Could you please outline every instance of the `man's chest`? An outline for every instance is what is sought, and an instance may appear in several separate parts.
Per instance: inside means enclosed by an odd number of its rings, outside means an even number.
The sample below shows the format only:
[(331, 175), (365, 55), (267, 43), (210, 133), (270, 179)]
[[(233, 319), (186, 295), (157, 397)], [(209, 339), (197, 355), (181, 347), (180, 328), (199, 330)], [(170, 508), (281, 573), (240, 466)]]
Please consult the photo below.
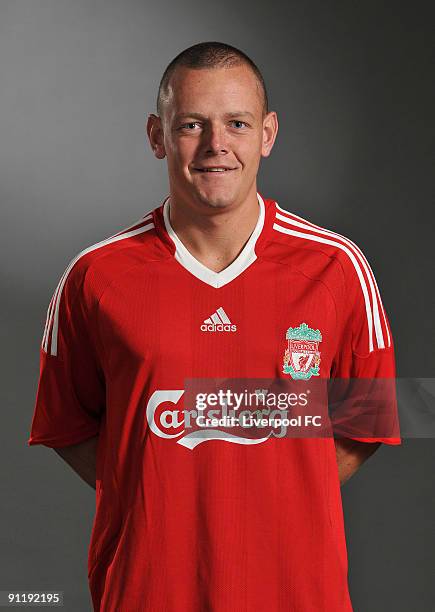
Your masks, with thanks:
[(100, 302), (98, 317), (107, 377), (111, 380), (121, 369), (133, 376), (136, 370), (146, 367), (150, 373), (163, 378), (227, 376), (306, 378), (313, 376), (328, 377), (339, 334), (337, 307), (333, 296), (326, 284), (292, 272), (287, 266), (255, 265), (224, 287), (214, 288), (193, 277), (178, 265), (171, 266), (154, 274), (137, 271), (115, 283)]

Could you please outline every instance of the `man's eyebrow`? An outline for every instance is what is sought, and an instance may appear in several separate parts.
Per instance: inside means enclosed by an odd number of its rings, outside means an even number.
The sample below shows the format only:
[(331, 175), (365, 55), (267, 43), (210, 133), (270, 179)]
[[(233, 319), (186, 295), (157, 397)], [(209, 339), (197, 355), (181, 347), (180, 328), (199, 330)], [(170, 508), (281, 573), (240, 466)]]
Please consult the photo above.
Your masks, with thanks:
[[(204, 119), (208, 118), (199, 113), (191, 112), (193, 113), (180, 113), (174, 116), (176, 120), (179, 120), (185, 118)], [(232, 111), (224, 114), (224, 116), (229, 118), (232, 117), (248, 116), (253, 119), (255, 118), (251, 112), (247, 111)]]
[(226, 113), (226, 116), (231, 117), (241, 116), (243, 115), (251, 117), (253, 119), (255, 118), (253, 114), (251, 112), (247, 111), (236, 111), (234, 112)]

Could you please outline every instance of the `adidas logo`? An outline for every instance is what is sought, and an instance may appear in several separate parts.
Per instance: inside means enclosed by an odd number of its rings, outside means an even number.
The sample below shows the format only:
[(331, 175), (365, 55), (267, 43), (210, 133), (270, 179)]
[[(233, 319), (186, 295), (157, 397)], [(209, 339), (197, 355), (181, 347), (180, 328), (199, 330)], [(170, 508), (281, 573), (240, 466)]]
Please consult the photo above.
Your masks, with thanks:
[(234, 332), (237, 330), (237, 326), (234, 324), (232, 324), (229, 318), (223, 308), (219, 307), (210, 317), (206, 319), (200, 327), (201, 331), (214, 332)]

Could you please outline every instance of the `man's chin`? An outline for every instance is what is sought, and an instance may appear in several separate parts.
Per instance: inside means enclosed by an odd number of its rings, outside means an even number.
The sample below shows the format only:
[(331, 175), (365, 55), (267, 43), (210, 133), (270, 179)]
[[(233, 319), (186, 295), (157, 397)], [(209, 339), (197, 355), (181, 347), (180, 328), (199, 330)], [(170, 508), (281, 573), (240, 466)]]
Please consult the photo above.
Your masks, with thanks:
[(231, 205), (236, 199), (236, 194), (227, 190), (225, 193), (214, 192), (207, 192), (201, 191), (196, 193), (196, 199), (202, 204), (209, 207), (214, 208), (224, 208)]

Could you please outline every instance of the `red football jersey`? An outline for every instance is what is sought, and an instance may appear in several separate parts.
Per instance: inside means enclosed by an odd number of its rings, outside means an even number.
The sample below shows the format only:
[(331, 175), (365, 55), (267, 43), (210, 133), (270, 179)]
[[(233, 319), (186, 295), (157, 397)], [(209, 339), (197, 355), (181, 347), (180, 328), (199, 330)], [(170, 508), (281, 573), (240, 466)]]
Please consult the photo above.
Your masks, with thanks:
[[(372, 271), (358, 246), (342, 236), (308, 222), (258, 195), (259, 213), (257, 225), (237, 259), (221, 272), (213, 272), (193, 257), (169, 225), (169, 198), (131, 227), (86, 249), (71, 261), (61, 278), (50, 303), (40, 353), (40, 377), (29, 443), (61, 448), (99, 434), (97, 457), (96, 510), (88, 557), (89, 584), (95, 609), (106, 612), (256, 611), (347, 612), (352, 610), (347, 581), (347, 558), (340, 488), (333, 437), (307, 437), (254, 439), (187, 436), (183, 420), (185, 379), (230, 378), (393, 378), (395, 374), (393, 343), (389, 324)], [(355, 439), (401, 444), (397, 430), (391, 436)], [(396, 414), (396, 402), (391, 397), (391, 412)]]

